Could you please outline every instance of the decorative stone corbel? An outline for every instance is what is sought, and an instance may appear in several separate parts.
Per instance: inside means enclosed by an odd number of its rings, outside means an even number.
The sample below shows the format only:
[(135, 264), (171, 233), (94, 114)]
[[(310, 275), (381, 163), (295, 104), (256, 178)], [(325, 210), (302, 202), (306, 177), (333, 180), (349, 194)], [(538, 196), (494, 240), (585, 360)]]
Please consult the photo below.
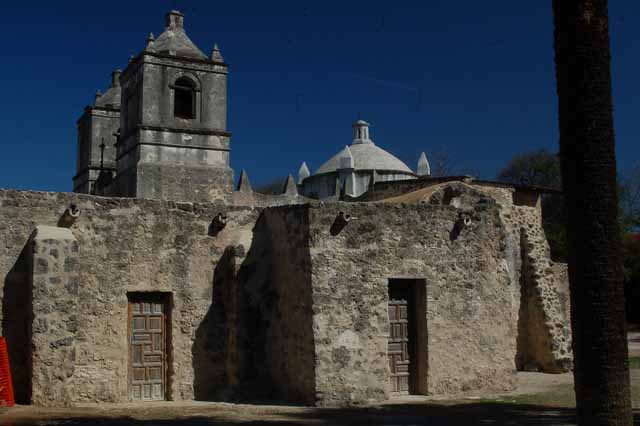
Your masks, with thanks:
[(355, 217), (353, 217), (348, 214), (346, 214), (341, 210), (336, 217), (330, 229), (330, 235), (334, 236), (338, 235), (347, 225), (350, 221), (358, 219)]
[(58, 222), (58, 227), (66, 228), (70, 228), (76, 221), (80, 215), (80, 211), (79, 207), (75, 204), (70, 204), (70, 206), (66, 209), (61, 217)]
[(228, 222), (228, 217), (222, 213), (218, 213), (213, 219), (209, 227), (209, 235), (214, 237), (218, 235), (226, 226)]

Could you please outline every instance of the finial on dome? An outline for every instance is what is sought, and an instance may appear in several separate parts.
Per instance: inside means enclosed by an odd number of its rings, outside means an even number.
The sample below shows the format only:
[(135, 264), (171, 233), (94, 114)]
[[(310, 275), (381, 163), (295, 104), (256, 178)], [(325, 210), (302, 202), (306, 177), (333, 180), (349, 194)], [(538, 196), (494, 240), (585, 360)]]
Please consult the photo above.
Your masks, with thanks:
[(425, 152), (422, 152), (418, 161), (417, 168), (417, 175), (422, 176), (430, 176), (431, 174), (430, 165), (426, 156)]
[(291, 174), (289, 174), (285, 183), (283, 194), (286, 195), (293, 196), (298, 195), (298, 191), (296, 183)]
[(211, 59), (215, 61), (223, 61), (223, 57), (221, 53), (220, 49), (217, 43), (215, 43), (211, 53)]
[(342, 153), (340, 157), (339, 164), (339, 169), (354, 169), (354, 159), (352, 154), (351, 151), (348, 146), (345, 146), (345, 148)]
[(146, 40), (146, 48), (148, 49), (152, 47), (154, 42), (155, 42), (155, 37), (153, 33), (154, 32), (150, 32)]
[(248, 175), (244, 169), (241, 172), (238, 184), (237, 191), (240, 192), (249, 193), (253, 192), (249, 179)]
[(120, 85), (120, 77), (122, 73), (122, 70), (118, 69), (117, 69), (112, 72), (112, 80), (111, 87), (119, 87)]
[(102, 94), (101, 90), (97, 89), (99, 90), (96, 90), (95, 97), (95, 101), (97, 101), (102, 95)]
[(130, 63), (133, 62), (133, 61), (135, 57), (135, 55), (131, 54), (128, 59), (129, 64)]
[(298, 184), (302, 184), (303, 180), (310, 176), (310, 171), (306, 163), (307, 162), (303, 162), (298, 172)]
[(358, 119), (353, 125), (354, 135), (353, 144), (373, 143), (369, 136), (369, 123), (363, 120)]
[(183, 29), (184, 25), (184, 15), (180, 12), (176, 10), (171, 10), (165, 17), (165, 25), (167, 30)]

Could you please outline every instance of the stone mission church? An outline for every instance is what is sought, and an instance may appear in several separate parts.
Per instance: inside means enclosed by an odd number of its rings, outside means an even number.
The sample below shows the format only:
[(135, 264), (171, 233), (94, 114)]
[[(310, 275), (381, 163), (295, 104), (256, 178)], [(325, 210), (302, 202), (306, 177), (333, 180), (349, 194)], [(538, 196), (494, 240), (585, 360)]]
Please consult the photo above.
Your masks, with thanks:
[(572, 368), (566, 265), (552, 262), (541, 220), (541, 198), (551, 189), (479, 180), (469, 176), (430, 177), (427, 155), (422, 154), (414, 171), (374, 141), (367, 121), (354, 122), (352, 141), (312, 173), (304, 162), (296, 179), (289, 175), (279, 195), (263, 195), (253, 191), (246, 172), (241, 172), (237, 186), (230, 166), (231, 134), (227, 128), (227, 66), (217, 45), (206, 55), (186, 35), (183, 14), (173, 10), (165, 17), (165, 30), (156, 38), (150, 33), (143, 51), (129, 59), (126, 69), (113, 71), (110, 89), (98, 94), (78, 120), (77, 163), (73, 193), (0, 190), (0, 240), (0, 274), (3, 278), (2, 333), (8, 344), (16, 401), (45, 406), (66, 406), (78, 403), (171, 400), (240, 401), (266, 400), (319, 405), (374, 403), (403, 395), (454, 395), (475, 390), (513, 390), (518, 369), (556, 374)]

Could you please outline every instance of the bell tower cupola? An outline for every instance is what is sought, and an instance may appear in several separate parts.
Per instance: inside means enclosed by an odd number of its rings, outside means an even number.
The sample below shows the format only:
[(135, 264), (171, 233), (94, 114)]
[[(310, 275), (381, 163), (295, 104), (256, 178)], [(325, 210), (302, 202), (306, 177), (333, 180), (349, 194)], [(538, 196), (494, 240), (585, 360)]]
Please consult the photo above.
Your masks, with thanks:
[(227, 130), (227, 83), (228, 67), (216, 45), (214, 55), (206, 55), (191, 41), (185, 30), (185, 17), (180, 11), (172, 10), (165, 17), (165, 30), (157, 37), (149, 35), (141, 52), (132, 58), (120, 77), (122, 96), (119, 140), (117, 147), (117, 167), (116, 184), (119, 195), (124, 196), (194, 202), (207, 202), (221, 198), (233, 190), (233, 173), (229, 164), (231, 134)]

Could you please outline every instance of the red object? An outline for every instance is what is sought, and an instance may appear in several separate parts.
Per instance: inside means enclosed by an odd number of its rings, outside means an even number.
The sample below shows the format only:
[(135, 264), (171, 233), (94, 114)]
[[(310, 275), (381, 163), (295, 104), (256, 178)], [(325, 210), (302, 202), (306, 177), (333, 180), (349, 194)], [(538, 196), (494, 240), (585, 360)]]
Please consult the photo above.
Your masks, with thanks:
[(5, 406), (10, 407), (15, 405), (15, 401), (8, 354), (6, 340), (4, 337), (0, 337), (0, 406)]

